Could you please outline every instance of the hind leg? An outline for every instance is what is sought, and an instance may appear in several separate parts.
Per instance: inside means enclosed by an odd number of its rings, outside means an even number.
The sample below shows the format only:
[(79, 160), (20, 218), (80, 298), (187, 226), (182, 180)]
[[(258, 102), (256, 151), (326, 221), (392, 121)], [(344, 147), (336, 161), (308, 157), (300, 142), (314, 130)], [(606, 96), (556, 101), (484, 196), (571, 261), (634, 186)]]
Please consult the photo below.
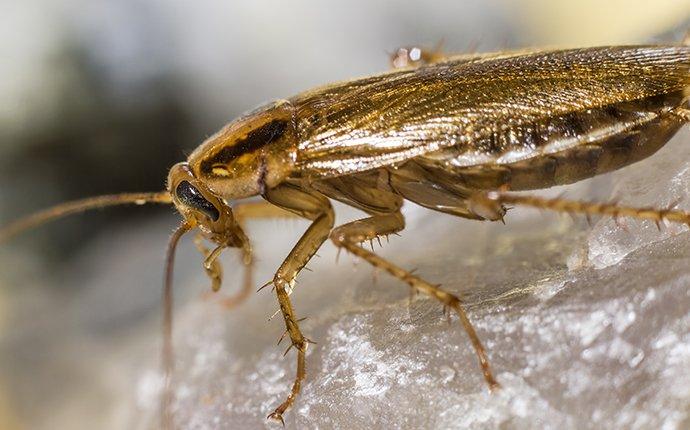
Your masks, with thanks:
[(393, 234), (404, 229), (404, 219), (400, 211), (388, 214), (376, 215), (349, 223), (336, 228), (331, 233), (330, 238), (338, 248), (343, 248), (366, 261), (375, 267), (384, 270), (393, 276), (408, 284), (414, 291), (422, 293), (439, 301), (448, 309), (452, 309), (457, 313), (464, 328), (471, 341), (479, 361), (482, 372), (487, 383), (491, 390), (499, 386), (492, 373), (486, 352), (480, 340), (465, 311), (461, 301), (457, 296), (444, 290), (437, 285), (432, 284), (395, 265), (372, 252), (366, 250), (360, 244), (383, 235)]
[(620, 205), (616, 203), (596, 203), (571, 200), (560, 198), (546, 198), (528, 195), (519, 195), (497, 192), (477, 193), (470, 199), (472, 203), (488, 213), (505, 212), (504, 205), (525, 206), (562, 213), (579, 214), (587, 216), (607, 216), (617, 219), (626, 217), (643, 220), (649, 220), (655, 222), (658, 226), (665, 221), (690, 225), (690, 212), (670, 208), (666, 209), (660, 209), (649, 207), (635, 207)]

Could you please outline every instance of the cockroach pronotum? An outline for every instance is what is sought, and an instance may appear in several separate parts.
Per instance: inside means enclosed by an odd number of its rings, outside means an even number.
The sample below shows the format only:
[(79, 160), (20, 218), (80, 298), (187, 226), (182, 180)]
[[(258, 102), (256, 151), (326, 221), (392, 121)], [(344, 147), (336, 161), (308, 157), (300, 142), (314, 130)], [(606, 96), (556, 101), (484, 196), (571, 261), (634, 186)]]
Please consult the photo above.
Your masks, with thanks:
[[(171, 167), (165, 192), (109, 195), (62, 204), (17, 221), (0, 230), (0, 241), (62, 216), (113, 205), (154, 203), (174, 205), (184, 218), (168, 244), (164, 283), (164, 363), (167, 385), (162, 401), (163, 426), (172, 427), (170, 376), (172, 372), (172, 278), (175, 247), (184, 233), (197, 228), (197, 243), (205, 258), (204, 267), (215, 291), (220, 287), (222, 275), (217, 257), (225, 247), (241, 248), (248, 271), (252, 258), (250, 243), (242, 228), (245, 222), (255, 217), (299, 216), (312, 222), (271, 279), (288, 336), (297, 353), (296, 377), (288, 397), (268, 416), (279, 421), (296, 400), (305, 376), (305, 353), (310, 342), (301, 331), (290, 297), (297, 275), (326, 240), (385, 271), (457, 313), (475, 351), (483, 376), (490, 389), (498, 388), (486, 352), (458, 297), (361, 247), (362, 243), (401, 231), (405, 225), (401, 209), (404, 199), (433, 210), (473, 220), (503, 221), (507, 205), (534, 207), (563, 213), (625, 217), (690, 224), (690, 213), (674, 209), (634, 208), (611, 203), (591, 203), (510, 193), (572, 183), (634, 163), (659, 150), (690, 118), (690, 45), (676, 46), (620, 46), (565, 50), (504, 52), (450, 56), (407, 49), (396, 51), (394, 65), (403, 66), (379, 75), (328, 85), (267, 104), (236, 119), (204, 142), (183, 162)], [(335, 227), (331, 198), (366, 212), (366, 218)], [(214, 243), (214, 250), (204, 248), (203, 239)], [(241, 201), (259, 195), (264, 201)]]

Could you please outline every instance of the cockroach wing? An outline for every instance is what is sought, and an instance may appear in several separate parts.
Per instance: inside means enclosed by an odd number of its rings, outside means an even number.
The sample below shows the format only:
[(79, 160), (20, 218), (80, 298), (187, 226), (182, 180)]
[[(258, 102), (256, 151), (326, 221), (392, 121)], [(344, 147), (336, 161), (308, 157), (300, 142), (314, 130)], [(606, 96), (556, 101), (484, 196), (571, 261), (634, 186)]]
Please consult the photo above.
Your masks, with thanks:
[(452, 166), (472, 166), (523, 160), (549, 151), (556, 152), (583, 143), (598, 133), (615, 132), (616, 128), (627, 127), (647, 121), (684, 103), (686, 90), (690, 84), (690, 46), (631, 46), (591, 48), (510, 55), (485, 55), (474, 58), (466, 56), (415, 69), (397, 71), (320, 88), (294, 97), (291, 101), (296, 108), (296, 118), (300, 143), (297, 160), (300, 174), (318, 179), (352, 174), (386, 166), (394, 166), (414, 158)]

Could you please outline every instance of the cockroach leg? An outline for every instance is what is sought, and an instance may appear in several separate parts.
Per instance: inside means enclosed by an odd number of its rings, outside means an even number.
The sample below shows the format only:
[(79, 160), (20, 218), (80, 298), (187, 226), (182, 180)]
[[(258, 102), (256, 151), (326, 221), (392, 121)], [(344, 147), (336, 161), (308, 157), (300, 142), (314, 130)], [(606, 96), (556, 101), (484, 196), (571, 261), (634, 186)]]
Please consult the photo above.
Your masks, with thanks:
[[(265, 201), (241, 203), (233, 208), (235, 219), (243, 231), (246, 229), (246, 223), (251, 220), (256, 219), (290, 218), (296, 215), (273, 205)], [(241, 290), (235, 295), (222, 299), (223, 306), (230, 309), (242, 304), (250, 295), (253, 287), (253, 273), (254, 261), (252, 249), (249, 240), (245, 239), (241, 246), (242, 256), (242, 262), (245, 266)], [(204, 269), (211, 280), (213, 292), (217, 292), (220, 288), (222, 281), (222, 266), (218, 258), (225, 246), (221, 245), (211, 250), (204, 245), (203, 234), (198, 234), (193, 241), (204, 257)]]
[(244, 228), (245, 224), (248, 220), (263, 219), (286, 218), (296, 218), (297, 216), (293, 213), (265, 201), (257, 201), (255, 202), (247, 202), (238, 205), (233, 208), (233, 214), (238, 223)]
[[(236, 220), (242, 229), (246, 230), (247, 221), (259, 219), (292, 218), (297, 216), (285, 210), (264, 201), (248, 202), (237, 205), (232, 209)], [(242, 248), (242, 262), (244, 266), (244, 272), (241, 290), (237, 294), (223, 299), (221, 304), (228, 309), (234, 308), (242, 303), (250, 296), (254, 286), (254, 278), (253, 274), (254, 264), (254, 260), (252, 248), (249, 241), (246, 241)]]
[(219, 246), (212, 250), (211, 250), (204, 245), (204, 240), (202, 234), (200, 233), (194, 237), (194, 243), (198, 250), (204, 257), (204, 268), (211, 281), (211, 287), (212, 291), (216, 292), (220, 289), (222, 282), (222, 267), (217, 258), (225, 247), (223, 246)]
[(687, 122), (690, 122), (690, 109), (682, 107), (674, 108), (671, 112), (682, 119)]
[(375, 267), (384, 270), (393, 276), (408, 284), (414, 291), (423, 293), (440, 301), (445, 308), (453, 309), (458, 315), (464, 328), (472, 343), (480, 364), (486, 382), (492, 390), (499, 386), (492, 373), (486, 352), (458, 297), (441, 289), (438, 285), (434, 285), (391, 263), (372, 252), (368, 251), (361, 246), (362, 242), (381, 235), (396, 233), (404, 228), (404, 219), (401, 213), (397, 212), (389, 214), (377, 215), (349, 223), (336, 228), (331, 233), (330, 238), (336, 246), (344, 248), (353, 254), (365, 260)]
[(295, 379), (289, 396), (267, 417), (282, 422), (282, 415), (294, 402), (301, 389), (302, 382), (306, 374), (305, 367), (306, 351), (309, 340), (305, 338), (300, 329), (289, 296), (294, 286), (296, 277), (328, 237), (334, 223), (334, 212), (328, 199), (322, 195), (291, 184), (285, 184), (266, 191), (264, 198), (271, 203), (304, 218), (312, 220), (311, 224), (290, 252), (275, 274), (273, 282), (280, 308), (291, 343), (286, 353), (293, 347), (297, 350), (297, 367)]
[(643, 220), (649, 220), (659, 223), (666, 221), (690, 225), (690, 212), (670, 208), (666, 209), (659, 209), (650, 207), (642, 208), (626, 206), (615, 203), (597, 203), (576, 201), (559, 198), (544, 198), (536, 196), (507, 194), (496, 192), (489, 192), (484, 195), (484, 202), (492, 201), (498, 208), (503, 204), (511, 204), (517, 206), (526, 206), (563, 213), (580, 214), (587, 216), (599, 215), (611, 217), (615, 219), (626, 218), (631, 218)]
[(293, 346), (297, 351), (297, 367), (295, 379), (289, 395), (267, 418), (279, 421), (284, 425), (283, 413), (292, 406), (297, 396), (301, 390), (301, 385), (306, 375), (305, 363), (306, 359), (306, 350), (308, 345), (308, 341), (303, 335), (296, 320), (287, 289), (284, 284), (276, 285), (276, 292), (280, 306), (285, 322), (287, 332), (290, 337), (291, 343), (290, 347), (285, 352), (286, 355)]
[(231, 309), (241, 304), (250, 296), (253, 289), (253, 276), (254, 260), (252, 250), (248, 241), (242, 249), (242, 260), (244, 267), (242, 286), (240, 291), (234, 295), (223, 299), (222, 302), (223, 306), (227, 309)]

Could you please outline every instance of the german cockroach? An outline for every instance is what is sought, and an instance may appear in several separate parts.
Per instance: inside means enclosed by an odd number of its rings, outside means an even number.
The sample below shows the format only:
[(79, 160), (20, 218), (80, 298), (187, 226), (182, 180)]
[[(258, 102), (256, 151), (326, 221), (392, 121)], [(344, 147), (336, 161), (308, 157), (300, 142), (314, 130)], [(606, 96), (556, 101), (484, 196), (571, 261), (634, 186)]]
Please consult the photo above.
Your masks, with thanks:
[[(169, 242), (164, 281), (164, 358), (168, 387), (163, 399), (164, 425), (172, 426), (170, 377), (172, 370), (172, 277), (175, 248), (184, 233), (197, 228), (199, 246), (205, 257), (204, 267), (215, 291), (220, 287), (222, 275), (217, 258), (224, 248), (241, 248), (246, 266), (252, 263), (251, 245), (243, 230), (244, 223), (255, 217), (299, 216), (312, 222), (276, 272), (272, 282), (291, 344), (297, 352), (296, 376), (290, 394), (268, 417), (279, 421), (296, 400), (305, 377), (305, 353), (310, 342), (301, 331), (290, 297), (297, 275), (326, 240), (387, 272), (456, 313), (475, 350), (483, 376), (490, 389), (498, 388), (487, 354), (458, 297), (363, 248), (361, 243), (402, 231), (405, 224), (401, 209), (404, 199), (436, 211), (474, 220), (503, 221), (507, 205), (527, 206), (568, 213), (690, 223), (690, 213), (672, 209), (637, 208), (510, 193), (572, 183), (634, 163), (658, 151), (690, 118), (687, 104), (690, 88), (690, 46), (631, 46), (542, 51), (505, 52), (451, 56), (407, 50), (396, 51), (393, 71), (369, 77), (328, 85), (264, 105), (231, 122), (195, 150), (186, 161), (171, 167), (165, 192), (111, 195), (62, 204), (9, 225), (0, 231), (2, 241), (26, 229), (69, 214), (111, 205), (152, 203), (173, 204), (184, 218)], [(368, 214), (365, 218), (335, 227), (331, 200), (341, 201)], [(263, 203), (241, 201), (253, 196), (262, 196)], [(215, 244), (213, 251), (203, 247), (202, 238)]]

